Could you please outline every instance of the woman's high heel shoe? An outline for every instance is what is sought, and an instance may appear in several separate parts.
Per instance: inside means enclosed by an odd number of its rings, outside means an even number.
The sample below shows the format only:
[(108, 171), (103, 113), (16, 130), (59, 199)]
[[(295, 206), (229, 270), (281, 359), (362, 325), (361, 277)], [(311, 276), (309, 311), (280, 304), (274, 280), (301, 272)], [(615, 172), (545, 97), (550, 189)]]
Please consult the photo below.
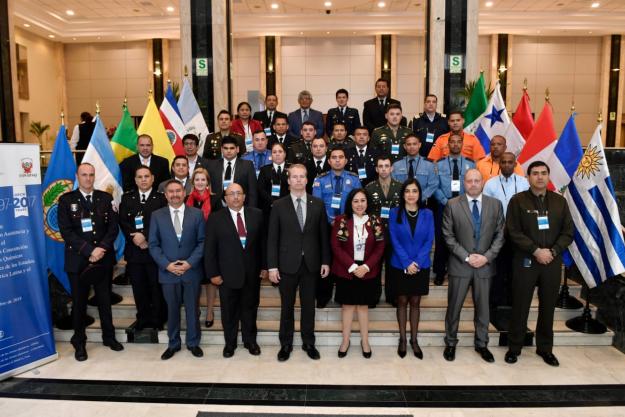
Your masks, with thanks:
[(345, 351), (341, 351), (339, 346), (338, 355), (338, 357), (341, 358), (347, 357), (346, 356), (351, 344), (351, 342), (349, 342)]
[(417, 340), (415, 339), (416, 340), (411, 340), (410, 343), (414, 354), (417, 358), (422, 360), (423, 358), (423, 353), (418, 344)]
[(400, 338), (399, 341), (397, 352), (398, 355), (402, 358), (404, 358), (406, 355), (406, 340)]
[(361, 340), (361, 345), (362, 353), (363, 357), (367, 359), (371, 358), (372, 354), (372, 351), (370, 347), (370, 350), (367, 352), (365, 351)]

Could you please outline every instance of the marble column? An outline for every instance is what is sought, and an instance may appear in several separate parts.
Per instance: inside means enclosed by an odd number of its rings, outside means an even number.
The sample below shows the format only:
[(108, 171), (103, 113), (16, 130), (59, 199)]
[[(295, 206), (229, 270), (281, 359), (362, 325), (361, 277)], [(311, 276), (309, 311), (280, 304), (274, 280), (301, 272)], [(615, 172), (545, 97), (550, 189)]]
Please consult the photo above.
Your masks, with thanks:
[(15, 101), (15, 95), (13, 89), (15, 74), (15, 54), (11, 51), (15, 44), (11, 40), (12, 25), (9, 0), (0, 0), (0, 104), (0, 138), (2, 142), (16, 142)]
[(428, 0), (426, 7), (426, 57), (427, 61), (426, 70), (426, 85), (425, 94), (435, 94), (438, 98), (438, 108), (441, 112), (445, 105), (444, 84), (445, 58), (445, 1), (441, 0)]

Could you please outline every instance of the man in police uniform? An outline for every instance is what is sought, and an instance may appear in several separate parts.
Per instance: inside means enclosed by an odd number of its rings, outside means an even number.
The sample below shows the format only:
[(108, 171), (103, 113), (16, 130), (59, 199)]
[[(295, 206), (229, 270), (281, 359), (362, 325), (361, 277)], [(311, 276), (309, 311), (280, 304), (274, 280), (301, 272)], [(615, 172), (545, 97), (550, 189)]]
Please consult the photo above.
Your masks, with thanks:
[(398, 104), (390, 104), (386, 109), (385, 117), (387, 121), (386, 125), (377, 128), (373, 131), (371, 144), (382, 153), (390, 155), (392, 161), (394, 162), (406, 155), (403, 146), (405, 138), (412, 133), (410, 128), (400, 125), (402, 118), (402, 107)]
[(393, 163), (392, 177), (396, 180), (402, 183), (411, 178), (416, 178), (420, 183), (422, 190), (422, 201), (425, 201), (432, 196), (438, 186), (438, 177), (436, 176), (434, 164), (418, 154), (421, 144), (418, 137), (411, 133), (405, 139), (404, 147), (406, 156), (399, 160)]
[(221, 152), (221, 142), (223, 137), (229, 136), (233, 137), (237, 140), (239, 148), (239, 156), (242, 156), (245, 152), (246, 147), (245, 144), (245, 139), (240, 135), (231, 132), (232, 120), (231, 113), (227, 110), (222, 110), (218, 113), (217, 122), (219, 131), (209, 134), (206, 140), (204, 150), (203, 157), (212, 160), (219, 159), (222, 157)]
[(552, 352), (553, 344), (553, 320), (561, 279), (562, 253), (573, 242), (574, 226), (566, 199), (558, 194), (547, 189), (549, 182), (549, 168), (543, 161), (534, 161), (529, 166), (527, 172), (530, 189), (517, 194), (511, 199), (507, 209), (506, 222), (507, 235), (513, 247), (512, 309), (509, 333), (509, 349), (505, 356), (505, 361), (511, 364), (517, 362), (522, 348), (527, 327), (527, 319), (535, 287), (538, 286), (539, 302), (539, 309), (536, 327), (536, 354), (543, 358), (544, 362), (552, 366), (559, 366), (559, 362)]
[[(352, 189), (361, 188), (361, 183), (356, 175), (345, 170), (346, 163), (345, 150), (338, 148), (330, 151), (329, 155), (331, 170), (317, 177), (314, 181), (312, 191), (313, 196), (321, 199), (324, 203), (329, 224), (331, 225), (335, 217), (345, 212), (345, 206), (348, 194)], [(317, 286), (317, 307), (324, 308), (332, 297), (333, 279), (319, 279)]]
[(339, 122), (345, 126), (348, 136), (352, 136), (356, 128), (360, 126), (360, 119), (358, 110), (347, 106), (349, 95), (348, 91), (345, 89), (338, 89), (335, 96), (336, 97), (337, 107), (328, 110), (326, 118), (326, 131), (328, 134), (333, 131), (333, 127)]
[(304, 164), (311, 158), (312, 150), (311, 148), (313, 139), (317, 137), (317, 132), (314, 123), (307, 121), (302, 124), (300, 133), (302, 138), (290, 147), (290, 151), (287, 157), (289, 163), (293, 164), (297, 163)]
[(378, 150), (371, 146), (368, 146), (369, 142), (369, 131), (363, 126), (355, 129), (354, 136), (355, 146), (346, 150), (346, 154), (347, 164), (346, 169), (357, 174), (364, 187), (377, 177), (376, 170), (376, 160), (379, 154)]
[(154, 188), (154, 177), (149, 167), (143, 166), (136, 169), (135, 174), (135, 180), (138, 190), (123, 194), (120, 206), (120, 226), (126, 240), (124, 255), (126, 262), (126, 273), (130, 281), (137, 310), (135, 330), (141, 330), (146, 327), (162, 329), (167, 317), (167, 312), (161, 287), (158, 281), (158, 269), (148, 250), (148, 241), (150, 220), (152, 212), (167, 205), (166, 197)]
[(422, 145), (420, 151), (420, 156), (427, 157), (431, 148), (439, 136), (449, 131), (449, 127), (447, 119), (439, 113), (436, 112), (437, 106), (437, 96), (433, 94), (427, 94), (424, 100), (424, 112), (414, 117), (410, 124), (412, 130), (421, 140)]
[(331, 149), (339, 147), (345, 150), (352, 148), (355, 146), (352, 138), (347, 135), (346, 125), (342, 122), (336, 122), (333, 127), (331, 136), (329, 139)]
[(71, 342), (75, 349), (75, 360), (82, 361), (87, 360), (85, 323), (88, 297), (91, 284), (94, 287), (102, 330), (103, 344), (115, 351), (120, 351), (124, 348), (115, 338), (110, 301), (112, 273), (115, 260), (114, 242), (119, 232), (118, 216), (113, 204), (112, 196), (104, 191), (94, 190), (95, 170), (92, 164), (82, 163), (77, 170), (78, 188), (61, 196), (59, 200), (58, 215), (59, 230), (65, 242), (65, 270), (68, 274), (72, 289), (73, 334)]

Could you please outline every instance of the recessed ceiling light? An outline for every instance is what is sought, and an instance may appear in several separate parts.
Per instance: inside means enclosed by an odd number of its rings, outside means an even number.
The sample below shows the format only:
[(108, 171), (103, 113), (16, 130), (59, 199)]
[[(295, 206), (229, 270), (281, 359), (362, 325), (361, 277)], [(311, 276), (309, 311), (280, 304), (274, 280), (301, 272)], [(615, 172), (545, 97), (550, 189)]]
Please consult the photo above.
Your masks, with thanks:
[(328, 31), (325, 33), (329, 35), (329, 34), (332, 32)]
[(381, 1), (377, 3), (377, 6), (380, 8), (384, 8), (386, 5), (387, 4), (383, 1)]
[(600, 3), (598, 2), (594, 2), (591, 4), (591, 8), (598, 8), (600, 5)]
[(73, 37), (72, 40), (74, 40), (74, 41), (78, 39), (75, 37)]
[(274, 10), (279, 8), (279, 4), (277, 3), (272, 3), (271, 6), (272, 10), (273, 8)]
[(487, 1), (485, 4), (486, 7), (492, 7), (494, 4), (494, 2), (492, 1)]
[(326, 1), (325, 3), (324, 1), (324, 6), (326, 7), (330, 7), (332, 6), (332, 2), (330, 1)]
[(303, 35), (304, 33), (305, 32), (300, 32), (300, 35)]
[(166, 8), (167, 12), (174, 12), (175, 8), (173, 6), (169, 6)]
[(49, 34), (48, 37), (52, 39), (55, 38), (55, 35)]
[(27, 28), (31, 26), (30, 24), (26, 23), (24, 23), (23, 26)]
[(72, 10), (66, 10), (66, 14), (69, 16), (74, 16), (75, 14), (76, 13)]
[(102, 38), (99, 36), (96, 38), (99, 40)]

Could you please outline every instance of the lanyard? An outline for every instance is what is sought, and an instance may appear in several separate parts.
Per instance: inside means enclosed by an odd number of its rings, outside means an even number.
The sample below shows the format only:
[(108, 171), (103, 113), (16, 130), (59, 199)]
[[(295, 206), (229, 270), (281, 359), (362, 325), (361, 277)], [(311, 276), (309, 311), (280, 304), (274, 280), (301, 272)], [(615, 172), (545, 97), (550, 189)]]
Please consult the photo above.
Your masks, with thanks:
[[(418, 167), (420, 163), (421, 159), (420, 155), (416, 157), (413, 159), (418, 161), (417, 162), (414, 172), (414, 175), (417, 175)], [(409, 166), (408, 155), (407, 157), (406, 155), (405, 160), (406, 169), (409, 170)]]
[[(463, 168), (462, 160), (462, 156), (460, 156), (459, 160), (459, 175), (461, 178), (462, 174), (462, 166)], [(451, 157), (447, 157), (448, 161), (450, 176), (451, 174), (453, 178), (453, 172), (451, 164)]]
[[(507, 194), (504, 187), (503, 183), (502, 176), (500, 176), (500, 183), (502, 190), (504, 194), (504, 198), (507, 199)], [(517, 187), (516, 178), (513, 173), (514, 182), (515, 192), (514, 194), (517, 194)], [(492, 169), (492, 164), (491, 167)]]

